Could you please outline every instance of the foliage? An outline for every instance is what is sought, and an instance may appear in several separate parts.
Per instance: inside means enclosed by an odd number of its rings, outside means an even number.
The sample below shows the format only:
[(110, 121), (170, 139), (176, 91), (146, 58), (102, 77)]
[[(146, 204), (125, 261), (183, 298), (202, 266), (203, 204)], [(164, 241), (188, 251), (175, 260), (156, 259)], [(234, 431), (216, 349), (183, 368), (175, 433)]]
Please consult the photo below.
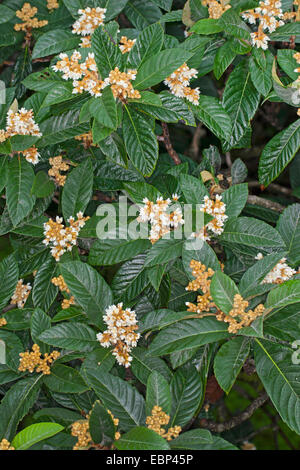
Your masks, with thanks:
[[(133, 450), (220, 450), (246, 448), (248, 437), (261, 449), (273, 445), (256, 437), (261, 426), (260, 412), (272, 417), (272, 424), (286, 439), (279, 444), (298, 446), (300, 431), (300, 378), (298, 357), (300, 289), (300, 183), (299, 54), (300, 30), (298, 2), (281, 2), (284, 21), (269, 32), (266, 47), (258, 47), (255, 22), (247, 21), (259, 3), (255, 0), (151, 0), (31, 0), (30, 5), (37, 8), (28, 13), (22, 0), (3, 0), (0, 11), (0, 153), (0, 449), (34, 450), (83, 448)], [(257, 391), (267, 393), (259, 411), (244, 418), (236, 394), (246, 384), (242, 409), (257, 400)], [(90, 7), (98, 19), (93, 28), (84, 22), (81, 10)], [(226, 407), (225, 425), (233, 413), (238, 423), (222, 427)], [(75, 34), (81, 23), (89, 34)]]

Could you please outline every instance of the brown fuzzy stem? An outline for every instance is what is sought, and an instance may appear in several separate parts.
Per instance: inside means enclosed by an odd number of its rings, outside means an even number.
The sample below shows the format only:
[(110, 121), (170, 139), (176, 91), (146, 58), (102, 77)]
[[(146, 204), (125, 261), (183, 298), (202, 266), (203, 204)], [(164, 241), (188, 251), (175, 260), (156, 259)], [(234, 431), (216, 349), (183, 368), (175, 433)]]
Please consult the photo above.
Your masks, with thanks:
[(162, 122), (163, 135), (164, 141), (165, 146), (168, 153), (176, 165), (182, 164), (181, 163), (181, 161), (178, 155), (174, 149), (171, 142), (170, 138), (169, 131), (167, 124), (164, 122)]
[(269, 398), (266, 392), (262, 392), (246, 409), (246, 410), (239, 415), (234, 417), (223, 423), (217, 423), (203, 419), (200, 422), (202, 428), (206, 428), (213, 432), (220, 433), (227, 431), (239, 425), (250, 418), (258, 408), (260, 408)]

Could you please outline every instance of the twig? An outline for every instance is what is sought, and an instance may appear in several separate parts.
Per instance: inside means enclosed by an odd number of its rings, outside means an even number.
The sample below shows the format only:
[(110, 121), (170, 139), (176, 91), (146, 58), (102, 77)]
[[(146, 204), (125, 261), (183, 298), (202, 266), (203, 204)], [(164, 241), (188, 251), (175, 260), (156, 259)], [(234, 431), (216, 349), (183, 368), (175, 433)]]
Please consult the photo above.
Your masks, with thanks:
[(7, 312), (16, 308), (17, 304), (11, 304), (7, 306), (8, 307), (3, 308), (2, 312), (3, 314)]
[[(267, 190), (272, 193), (276, 194), (279, 192), (286, 196), (288, 196), (292, 195), (292, 191), (291, 189), (280, 185), (276, 183), (272, 183), (268, 186)], [(257, 181), (250, 181), (252, 182), (248, 182), (248, 187), (251, 188), (259, 188), (262, 190), (263, 190), (263, 186)]]
[(193, 157), (194, 158), (196, 158), (198, 156), (199, 150), (200, 139), (203, 133), (202, 124), (203, 123), (199, 123), (196, 128), (194, 133), (190, 147), (190, 152)]
[(278, 203), (270, 200), (258, 197), (259, 196), (249, 195), (247, 201), (248, 203), (253, 205), (257, 205), (281, 213), (285, 208), (285, 207)]
[(200, 422), (201, 427), (205, 428), (217, 433), (221, 433), (225, 431), (229, 430), (239, 425), (250, 418), (258, 408), (260, 408), (269, 398), (266, 392), (262, 392), (246, 409), (246, 410), (239, 415), (232, 418), (226, 422), (222, 423), (217, 423), (203, 419)]
[(164, 143), (167, 151), (170, 156), (176, 165), (182, 164), (181, 163), (181, 161), (178, 155), (174, 149), (171, 142), (170, 138), (169, 131), (167, 124), (165, 122), (161, 122), (163, 131)]
[(225, 153), (226, 163), (229, 169), (232, 167), (232, 163), (231, 156), (230, 152), (227, 152)]

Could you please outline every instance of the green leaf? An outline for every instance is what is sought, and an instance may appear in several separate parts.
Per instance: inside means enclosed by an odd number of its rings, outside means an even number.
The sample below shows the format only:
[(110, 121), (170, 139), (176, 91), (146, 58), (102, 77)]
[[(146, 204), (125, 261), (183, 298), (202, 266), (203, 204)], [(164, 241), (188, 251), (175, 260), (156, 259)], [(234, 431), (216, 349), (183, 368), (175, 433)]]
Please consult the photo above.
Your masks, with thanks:
[(233, 304), (234, 296), (239, 293), (238, 289), (233, 280), (228, 276), (221, 271), (217, 271), (212, 278), (210, 289), (211, 295), (215, 304), (216, 304), (218, 308), (224, 312), (224, 313), (229, 314), (229, 311), (233, 308)]
[(213, 438), (209, 430), (202, 429), (195, 429), (188, 431), (181, 434), (175, 439), (172, 440), (170, 444), (172, 449), (197, 450), (201, 450), (201, 446), (205, 445), (209, 445), (213, 443)]
[(32, 194), (39, 198), (43, 198), (52, 195), (55, 189), (55, 187), (54, 182), (49, 179), (47, 175), (44, 171), (40, 171), (35, 175), (31, 191)]
[(30, 325), (30, 321), (32, 313), (33, 313), (33, 309), (27, 308), (23, 308), (21, 309), (17, 308), (12, 310), (7, 311), (4, 315), (0, 315), (5, 318), (7, 322), (7, 325), (5, 325), (5, 328), (16, 331), (21, 330), (28, 329)]
[(260, 99), (260, 95), (251, 82), (250, 73), (248, 69), (247, 62), (243, 61), (238, 65), (237, 65), (227, 80), (223, 96), (223, 105), (230, 117), (232, 122), (232, 132), (230, 137), (225, 139), (228, 143), (227, 145), (228, 149), (234, 147), (244, 135), (258, 107)]
[(154, 406), (160, 406), (165, 413), (170, 414), (171, 408), (171, 394), (168, 382), (166, 380), (161, 374), (154, 370), (149, 376), (147, 381), (146, 396), (146, 415), (151, 417), (151, 413)]
[(259, 182), (265, 186), (268, 186), (273, 180), (277, 178), (284, 169), (292, 160), (299, 149), (300, 145), (300, 119), (298, 119), (286, 129), (277, 134), (268, 142), (263, 151), (260, 159), (258, 172), (259, 174)]
[(0, 262), (0, 278), (2, 281), (0, 284), (0, 311), (6, 306), (8, 302), (11, 298), (14, 293), (18, 281), (19, 275), (18, 266), (16, 261), (13, 255), (9, 255)]
[(203, 390), (201, 378), (195, 367), (189, 367), (191, 368), (179, 370), (175, 373), (170, 385), (172, 397), (172, 408), (170, 426), (174, 426), (177, 425), (183, 427), (192, 419), (200, 404), (202, 399)]
[(296, 61), (294, 57), (293, 56), (296, 52), (292, 49), (279, 49), (277, 52), (277, 61), (279, 65), (284, 71), (293, 81), (297, 79), (298, 78), (298, 74), (294, 70), (296, 65)]
[(92, 101), (89, 107), (90, 112), (93, 117), (95, 117), (100, 124), (111, 129), (116, 129), (118, 124), (116, 102), (110, 87), (106, 87), (103, 92), (102, 96)]
[(48, 311), (50, 307), (54, 301), (56, 297), (58, 292), (58, 288), (50, 280), (56, 275), (57, 269), (57, 264), (53, 257), (51, 257), (42, 264), (37, 273), (35, 279), (32, 295), (33, 303), (35, 307), (39, 307), (43, 310)]
[(13, 77), (12, 81), (12, 85), (16, 87), (15, 90), (15, 99), (19, 99), (25, 94), (26, 90), (23, 84), (22, 85), (22, 80), (32, 72), (32, 62), (31, 57), (28, 46), (25, 46), (21, 53), (18, 56), (15, 63)]
[[(229, 140), (232, 133), (231, 114), (226, 106), (222, 106), (218, 99), (211, 96), (200, 95), (199, 102), (198, 106), (192, 106), (193, 111), (196, 117), (214, 134), (220, 139)], [(233, 75), (231, 73), (230, 77)]]
[(94, 118), (92, 129), (92, 139), (94, 144), (97, 144), (108, 137), (112, 133), (113, 129), (103, 126), (95, 119)]
[(248, 196), (248, 183), (242, 184), (237, 184), (224, 191), (222, 194), (222, 200), (226, 205), (226, 215), (229, 217), (235, 217), (240, 215), (246, 204)]
[(33, 416), (34, 419), (39, 422), (41, 420), (42, 422), (47, 420), (57, 422), (62, 425), (66, 427), (70, 425), (74, 422), (81, 419), (81, 415), (80, 414), (68, 409), (64, 409), (61, 407), (53, 407), (49, 408), (43, 408), (35, 412)]
[(49, 346), (44, 344), (38, 339), (42, 332), (51, 328), (51, 320), (49, 316), (44, 313), (41, 309), (37, 308), (36, 308), (33, 313), (31, 317), (30, 326), (31, 335), (32, 339), (35, 343), (39, 345), (42, 352), (43, 353), (49, 352)]
[(266, 301), (265, 306), (268, 309), (281, 308), (288, 305), (300, 302), (300, 280), (289, 280), (280, 285), (269, 293)]
[(92, 196), (93, 184), (93, 170), (91, 160), (87, 157), (82, 163), (75, 168), (69, 173), (65, 184), (63, 188), (62, 199), (62, 210), (65, 220), (69, 219), (70, 216), (75, 217), (78, 212), (84, 212)]
[(89, 123), (80, 123), (79, 118), (80, 110), (75, 110), (77, 111), (72, 110), (62, 114), (58, 116), (53, 116), (46, 120), (41, 123), (40, 128), (43, 135), (39, 141), (39, 147), (43, 147), (57, 143), (63, 142), (76, 136), (89, 131), (90, 129)]
[(113, 162), (118, 165), (127, 166), (127, 155), (124, 143), (119, 134), (113, 132), (107, 138), (100, 141), (99, 146), (102, 152)]
[(248, 172), (247, 168), (243, 161), (239, 158), (237, 158), (233, 163), (231, 169), (232, 184), (236, 184), (241, 183), (247, 178)]
[(95, 55), (95, 59), (99, 73), (103, 79), (107, 77), (112, 70), (116, 67), (120, 67), (122, 60), (122, 55), (118, 45), (113, 42), (110, 36), (103, 26), (99, 26), (95, 31), (92, 36), (92, 50)]
[(107, 411), (101, 404), (100, 401), (96, 401), (94, 405), (90, 414), (89, 421), (89, 431), (91, 435), (93, 442), (102, 446), (111, 446), (114, 440), (115, 432), (115, 426), (112, 419), (111, 415)]
[(9, 367), (12, 370), (18, 372), (20, 358), (19, 354), (24, 350), (23, 344), (17, 335), (11, 332), (5, 330), (1, 328), (0, 333), (0, 340), (4, 343), (5, 347), (5, 356), (4, 361), (5, 365)]
[(210, 450), (237, 450), (239, 449), (229, 442), (216, 435), (212, 435), (209, 431), (202, 429), (194, 429), (181, 434), (177, 438), (171, 441), (171, 449)]
[[(15, 135), (10, 138), (10, 142), (12, 146), (12, 150), (17, 152), (22, 151), (27, 149), (37, 142), (40, 138), (36, 136), (24, 135)], [(28, 163), (31, 165), (33, 164)]]
[(4, 5), (0, 5), (0, 24), (1, 24), (5, 23), (11, 20), (15, 15), (15, 11), (11, 9)]
[(150, 267), (171, 261), (172, 260), (181, 256), (182, 248), (184, 241), (182, 238), (176, 238), (173, 235), (174, 231), (168, 238), (161, 237), (155, 244), (153, 244), (146, 258), (145, 266)]
[(214, 74), (218, 81), (228, 67), (233, 61), (236, 56), (236, 54), (231, 47), (231, 45), (229, 41), (227, 41), (219, 48), (215, 57), (214, 64)]
[(143, 90), (151, 87), (162, 81), (190, 58), (192, 57), (193, 53), (187, 50), (180, 48), (174, 48), (172, 49), (166, 49), (157, 53), (145, 61), (138, 70), (138, 71), (134, 85), (134, 89)]
[(125, 8), (124, 12), (126, 16), (129, 20), (138, 30), (142, 30), (151, 24), (156, 22), (160, 20), (162, 13), (160, 9), (156, 5), (149, 1), (145, 4), (144, 0), (129, 0)]
[(288, 259), (294, 266), (298, 266), (300, 259), (300, 204), (292, 204), (284, 210), (280, 216), (276, 227), (278, 231), (282, 237), (285, 243), (288, 253)]
[(145, 422), (145, 404), (144, 399), (134, 387), (120, 378), (96, 369), (86, 369), (85, 374), (88, 382), (106, 408), (110, 410), (114, 416), (118, 417), (121, 429), (128, 430)]
[(2, 156), (0, 159), (0, 193), (6, 185), (8, 176), (8, 160), (6, 156)]
[(28, 412), (34, 404), (39, 393), (43, 375), (41, 373), (40, 375), (20, 380), (10, 388), (1, 402), (0, 407), (0, 413), (1, 417), (0, 424), (0, 439), (5, 438), (11, 442), (13, 437), (15, 436), (18, 424)]
[(137, 204), (143, 205), (143, 200), (146, 196), (150, 201), (155, 202), (157, 198), (161, 196), (161, 194), (157, 188), (145, 182), (135, 181), (137, 182), (124, 182), (124, 189), (128, 194), (130, 199)]
[(41, 108), (47, 108), (52, 105), (60, 103), (74, 98), (74, 95), (72, 93), (73, 88), (71, 83), (57, 83), (55, 87), (52, 88), (42, 101)]
[(249, 246), (247, 247), (266, 248), (280, 248), (284, 249), (284, 243), (278, 232), (272, 227), (264, 222), (253, 218), (245, 217), (234, 217), (229, 219), (226, 223), (224, 231), (219, 238), (221, 242), (228, 242), (231, 244)]
[(250, 352), (250, 346), (248, 338), (236, 337), (222, 345), (214, 359), (214, 373), (217, 380), (222, 389), (228, 394), (230, 391), (244, 363)]
[(272, 87), (272, 67), (274, 58), (272, 54), (269, 50), (264, 51), (261, 49), (255, 49), (257, 55), (259, 50), (262, 57), (257, 61), (255, 55), (251, 55), (249, 62), (249, 68), (252, 81), (254, 85), (258, 92), (265, 96), (269, 93)]
[(210, 34), (214, 34), (220, 32), (224, 30), (224, 26), (222, 25), (218, 19), (206, 18), (205, 19), (201, 19), (197, 22), (195, 23), (191, 29), (191, 32), (194, 32), (198, 34), (204, 34), (202, 35)]
[(114, 446), (119, 450), (166, 450), (170, 449), (169, 445), (166, 440), (154, 431), (144, 427), (137, 427), (124, 434), (123, 434), (119, 440), (115, 441)]
[(163, 44), (163, 40), (164, 32), (162, 26), (156, 23), (149, 26), (142, 31), (139, 35), (134, 45), (129, 53), (128, 59), (128, 63), (131, 67), (135, 68), (139, 67), (148, 59), (152, 56), (157, 53), (161, 50)]
[(172, 352), (177, 351), (193, 349), (194, 347), (213, 342), (223, 339), (229, 336), (226, 324), (217, 320), (214, 318), (207, 318), (203, 319), (189, 319), (180, 321), (176, 324), (176, 328), (172, 325), (159, 332), (150, 346), (149, 353), (154, 356), (159, 356), (172, 353)]
[(125, 7), (128, 2), (128, 0), (105, 0), (104, 2), (104, 6), (106, 9), (105, 18), (106, 22), (116, 17)]
[(78, 46), (80, 41), (78, 36), (74, 35), (71, 31), (68, 31), (60, 29), (56, 29), (45, 33), (40, 36), (37, 40), (33, 49), (32, 58), (34, 59), (51, 55), (74, 49)]
[(139, 254), (144, 252), (151, 246), (149, 240), (139, 239), (113, 239), (107, 238), (107, 239), (95, 241), (91, 248), (89, 255), (89, 263), (92, 265), (100, 265), (107, 266), (116, 264), (127, 260), (134, 257)]
[(285, 423), (296, 433), (300, 434), (300, 394), (299, 365), (292, 364), (292, 349), (284, 345), (269, 342), (269, 341), (256, 339), (254, 346), (256, 371), (276, 409)]
[(145, 267), (145, 254), (139, 254), (135, 258), (124, 263), (114, 276), (111, 286), (115, 296), (115, 300), (122, 301), (125, 303), (129, 302), (134, 299), (148, 286), (150, 282)]
[(58, 347), (65, 348), (71, 351), (91, 351), (97, 344), (96, 335), (95, 331), (88, 326), (82, 323), (71, 322), (69, 323), (62, 323), (44, 331), (39, 337), (39, 340), (47, 344)]
[(132, 371), (139, 381), (145, 385), (147, 385), (147, 381), (150, 376), (155, 370), (169, 382), (172, 376), (172, 375), (166, 363), (161, 359), (157, 357), (152, 357), (148, 355), (148, 350), (138, 347), (133, 349), (131, 353), (133, 360), (131, 366)]
[(153, 0), (154, 4), (155, 3), (161, 8), (167, 11), (170, 11), (172, 6), (173, 0)]
[(187, 174), (181, 174), (179, 178), (179, 184), (184, 196), (186, 203), (191, 204), (202, 204), (205, 196), (209, 194), (204, 184), (201, 179), (192, 176)]
[(298, 21), (292, 23), (288, 23), (278, 28), (274, 32), (270, 34), (270, 40), (273, 41), (289, 41), (291, 36), (295, 36), (295, 42), (299, 43), (300, 41), (300, 26)]
[(51, 390), (55, 392), (62, 393), (82, 393), (88, 390), (88, 386), (87, 386), (79, 372), (75, 369), (61, 364), (56, 364), (51, 367), (51, 374), (44, 379), (44, 384)]
[(159, 102), (156, 100), (149, 101), (146, 103), (141, 100), (136, 100), (134, 103), (134, 107), (138, 110), (143, 111), (148, 114), (152, 116), (165, 122), (174, 123), (180, 120), (184, 120), (187, 125), (195, 125), (194, 115), (189, 107), (184, 100), (173, 95), (166, 90), (157, 95), (153, 95), (157, 98), (159, 98)]
[(35, 196), (30, 195), (34, 177), (34, 173), (31, 164), (26, 161), (24, 157), (14, 156), (10, 162), (8, 168), (8, 177), (6, 190), (7, 204), (10, 218), (14, 226), (18, 225), (31, 211), (35, 202)]
[(265, 277), (273, 268), (286, 254), (285, 252), (281, 252), (267, 255), (262, 259), (253, 264), (243, 275), (240, 281), (239, 288), (241, 294), (244, 298), (258, 295), (267, 291), (273, 286), (269, 284), (261, 284), (261, 283)]
[(48, 93), (46, 92), (51, 92), (57, 87), (63, 87), (65, 91), (67, 84), (63, 80), (60, 75), (55, 72), (50, 68), (46, 68), (41, 71), (36, 72), (32, 73), (25, 78), (22, 82), (25, 87), (31, 90), (43, 92)]
[(165, 271), (167, 264), (159, 266), (156, 266), (158, 265), (152, 267), (147, 270), (147, 274), (151, 284), (156, 291), (158, 292), (165, 273)]
[(98, 272), (87, 264), (80, 261), (74, 261), (61, 264), (60, 269), (62, 275), (72, 295), (74, 295), (76, 303), (82, 307), (89, 318), (96, 326), (103, 327), (104, 325), (102, 317), (107, 307), (112, 304), (112, 294), (109, 286)]
[(139, 331), (142, 333), (152, 330), (152, 331), (159, 330), (165, 327), (175, 323), (185, 318), (190, 314), (186, 311), (180, 312), (176, 312), (169, 309), (161, 309), (150, 312), (142, 317), (139, 323)]
[(33, 424), (27, 427), (17, 434), (14, 438), (11, 444), (16, 450), (26, 450), (38, 442), (49, 438), (57, 434), (65, 428), (59, 424), (50, 422), (45, 422), (43, 423), (39, 423)]
[(123, 136), (126, 149), (129, 157), (135, 168), (136, 168), (145, 176), (149, 176), (153, 173), (158, 157), (158, 144), (157, 139), (147, 119), (132, 109), (132, 107), (125, 105), (125, 111), (123, 121)]
[(222, 26), (225, 32), (237, 38), (241, 39), (245, 39), (250, 41), (251, 37), (250, 36), (250, 31), (248, 27), (237, 12), (236, 12), (234, 8), (229, 8), (231, 9), (226, 10), (219, 19), (219, 25)]

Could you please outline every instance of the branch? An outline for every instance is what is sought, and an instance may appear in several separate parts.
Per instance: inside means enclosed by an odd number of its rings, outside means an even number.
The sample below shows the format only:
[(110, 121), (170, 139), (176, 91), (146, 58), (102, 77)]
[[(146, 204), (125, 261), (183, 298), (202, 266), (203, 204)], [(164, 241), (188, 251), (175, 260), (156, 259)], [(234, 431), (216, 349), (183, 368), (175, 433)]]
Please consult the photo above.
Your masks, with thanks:
[(259, 196), (249, 195), (247, 201), (248, 203), (253, 205), (257, 205), (281, 213), (285, 208), (285, 207), (278, 203), (270, 200), (258, 197)]
[[(291, 196), (292, 194), (292, 189), (282, 186), (276, 183), (271, 183), (267, 188), (268, 191), (273, 193), (276, 194), (279, 192), (286, 196)], [(248, 187), (251, 188), (260, 188), (263, 192), (263, 186), (257, 181), (252, 181), (248, 182)]]
[(193, 158), (196, 159), (199, 153), (200, 139), (204, 132), (203, 133), (202, 123), (200, 122), (197, 126), (194, 133), (190, 147), (190, 152)]
[(7, 312), (16, 308), (17, 306), (17, 304), (11, 304), (6, 307), (4, 309), (3, 307), (2, 314), (8, 313)]
[(232, 418), (226, 422), (222, 423), (217, 423), (203, 419), (200, 421), (201, 427), (217, 433), (221, 433), (225, 431), (229, 430), (239, 425), (250, 418), (258, 408), (260, 408), (269, 398), (266, 392), (261, 393), (249, 406), (246, 410), (239, 415)]
[(182, 164), (181, 163), (181, 161), (178, 155), (174, 149), (171, 142), (170, 138), (169, 131), (167, 124), (165, 122), (161, 122), (162, 125), (164, 142), (166, 149), (168, 153), (176, 165)]

